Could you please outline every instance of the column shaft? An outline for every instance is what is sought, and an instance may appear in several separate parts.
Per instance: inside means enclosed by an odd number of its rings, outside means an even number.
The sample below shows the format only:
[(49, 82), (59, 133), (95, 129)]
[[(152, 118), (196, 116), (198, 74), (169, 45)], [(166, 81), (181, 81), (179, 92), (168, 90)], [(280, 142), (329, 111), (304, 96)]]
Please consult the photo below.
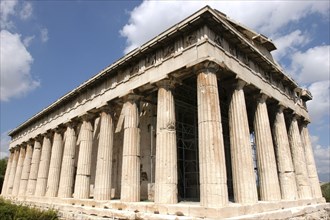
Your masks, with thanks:
[(261, 95), (261, 97), (257, 100), (257, 104), (254, 119), (254, 125), (256, 145), (257, 157), (257, 161), (259, 181), (260, 199), (264, 201), (276, 201), (281, 199), (277, 169), (273, 144), (267, 108), (266, 99), (267, 98), (265, 95)]
[(297, 200), (297, 189), (294, 169), (291, 154), (289, 142), (288, 135), (286, 127), (284, 115), (282, 105), (276, 113), (275, 119), (273, 127), (274, 142), (277, 158), (277, 162), (281, 192), (281, 196), (283, 200)]
[(306, 161), (308, 174), (311, 186), (312, 194), (314, 198), (321, 198), (322, 196), (322, 192), (320, 186), (319, 180), (315, 163), (313, 151), (308, 129), (306, 123), (303, 123), (301, 127), (301, 135), (302, 141), (305, 151)]
[(31, 166), (31, 162), (32, 158), (33, 148), (31, 144), (28, 144), (26, 148), (26, 155), (24, 160), (22, 174), (21, 173), (21, 178), (20, 182), (18, 195), (20, 196), (24, 196), (26, 193), (27, 185), (29, 178), (30, 170)]
[(25, 147), (21, 147), (18, 161), (15, 175), (14, 184), (12, 194), (13, 196), (17, 196), (18, 194), (20, 182), (22, 173), (23, 165), (26, 153), (26, 149)]
[(2, 188), (1, 195), (6, 195), (7, 191), (7, 187), (8, 181), (10, 174), (12, 164), (14, 156), (14, 152), (12, 149), (10, 152), (9, 158), (7, 164), (5, 176)]
[(220, 207), (226, 205), (228, 201), (227, 180), (226, 169), (223, 136), (221, 119), (220, 104), (218, 89), (217, 78), (213, 69), (209, 68), (210, 69), (205, 69), (200, 72), (197, 77), (197, 90), (198, 112), (199, 156), (200, 180), (200, 201), (202, 206), (209, 207)]
[(130, 96), (129, 99), (125, 104), (124, 134), (123, 147), (122, 171), (121, 186), (121, 201), (128, 202), (136, 202), (140, 201), (140, 130), (138, 126), (139, 124), (139, 117), (137, 104)]
[(26, 195), (33, 196), (35, 192), (38, 174), (39, 166), (40, 162), (41, 150), (41, 144), (39, 140), (35, 140), (34, 145), (31, 163), (31, 165), (28, 183), (27, 186), (27, 190)]
[(90, 186), (91, 164), (92, 157), (93, 135), (93, 127), (90, 121), (83, 117), (83, 121), (79, 135), (79, 152), (77, 170), (75, 185), (74, 192), (74, 198), (83, 199), (88, 199), (90, 194)]
[(57, 195), (59, 185), (61, 168), (63, 149), (63, 143), (62, 134), (58, 131), (54, 132), (54, 137), (52, 149), (50, 161), (49, 170), (47, 181), (47, 185), (46, 194), (47, 197), (56, 197)]
[(167, 79), (159, 84), (160, 87), (158, 91), (157, 118), (157, 128), (156, 151), (156, 156), (155, 185), (155, 203), (168, 204), (173, 204), (178, 202), (177, 175), (177, 152), (175, 118), (175, 107), (174, 98), (170, 87), (170, 83)]
[(229, 118), (230, 138), (231, 154), (232, 166), (233, 184), (234, 198), (236, 203), (240, 203), (244, 204), (249, 203), (255, 203), (258, 201), (258, 197), (253, 162), (252, 151), (252, 147), (250, 141), (250, 137), (248, 120), (243, 87), (245, 82), (239, 81), (236, 88), (234, 90), (231, 99), (229, 107)]
[(47, 135), (45, 135), (43, 139), (43, 143), (42, 148), (40, 161), (36, 186), (35, 196), (44, 196), (46, 191), (47, 183), (49, 168), (50, 159), (51, 153), (51, 141), (49, 136)]
[(16, 148), (14, 152), (14, 155), (11, 167), (10, 174), (8, 179), (7, 188), (6, 194), (9, 195), (11, 195), (13, 190), (14, 183), (16, 170), (19, 158), (20, 150), (19, 148)]
[(111, 200), (111, 179), (113, 146), (113, 135), (114, 137), (113, 119), (111, 113), (104, 111), (100, 115), (101, 124), (100, 125), (100, 131), (98, 149), (97, 159), (96, 172), (95, 180), (94, 199), (99, 200)]
[(299, 131), (298, 124), (296, 116), (294, 116), (291, 121), (289, 131), (289, 138), (292, 155), (293, 161), (294, 166), (295, 170), (297, 186), (298, 195), (300, 199), (307, 199), (312, 198), (312, 194), (310, 185), (307, 171), (305, 155), (301, 140), (301, 137)]
[(74, 181), (75, 165), (75, 155), (77, 138), (76, 135), (75, 130), (71, 124), (69, 124), (65, 133), (64, 138), (65, 145), (64, 146), (63, 156), (61, 168), (60, 180), (58, 193), (58, 197), (63, 198), (70, 198), (72, 197)]

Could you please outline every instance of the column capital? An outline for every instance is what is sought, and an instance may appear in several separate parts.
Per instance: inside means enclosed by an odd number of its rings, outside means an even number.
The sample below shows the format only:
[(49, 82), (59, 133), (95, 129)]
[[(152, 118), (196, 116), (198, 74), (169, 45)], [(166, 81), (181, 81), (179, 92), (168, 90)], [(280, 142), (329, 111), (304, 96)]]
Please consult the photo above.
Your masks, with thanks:
[(167, 78), (164, 79), (159, 81), (155, 83), (158, 88), (172, 89), (175, 88), (175, 85), (177, 82), (175, 79)]
[(270, 97), (262, 92), (259, 93), (259, 94), (255, 96), (258, 103), (263, 103)]
[(240, 90), (244, 88), (244, 86), (248, 83), (243, 80), (239, 78), (237, 78), (233, 84), (233, 88), (237, 90)]
[(193, 68), (194, 73), (198, 74), (200, 72), (204, 72), (206, 73), (211, 72), (215, 73), (219, 71), (219, 70), (224, 67), (221, 67), (220, 65), (213, 61), (209, 60), (202, 62), (195, 65)]
[(41, 134), (42, 138), (46, 138), (44, 137), (48, 138), (52, 138), (53, 134), (54, 133), (50, 130), (47, 130), (45, 133)]
[(96, 116), (96, 114), (94, 113), (87, 112), (83, 114), (78, 117), (80, 120), (81, 121), (92, 121)]
[(115, 113), (115, 104), (111, 103), (104, 105), (98, 108), (98, 115), (100, 115), (104, 112), (109, 114), (113, 116)]
[(133, 92), (131, 92), (122, 97), (125, 102), (129, 101), (130, 102), (135, 102), (139, 101), (142, 97), (142, 96), (137, 94)]

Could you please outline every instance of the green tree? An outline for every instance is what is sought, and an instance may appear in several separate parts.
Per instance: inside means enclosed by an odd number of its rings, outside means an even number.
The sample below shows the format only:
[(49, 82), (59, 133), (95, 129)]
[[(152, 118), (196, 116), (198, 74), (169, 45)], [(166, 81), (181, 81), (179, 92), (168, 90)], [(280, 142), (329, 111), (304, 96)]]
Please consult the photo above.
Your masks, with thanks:
[(323, 197), (325, 198), (327, 202), (330, 202), (330, 183), (325, 183), (327, 184), (323, 184), (321, 187)]
[(8, 158), (6, 157), (7, 158), (0, 159), (0, 189), (1, 191), (2, 187), (5, 175), (6, 169)]

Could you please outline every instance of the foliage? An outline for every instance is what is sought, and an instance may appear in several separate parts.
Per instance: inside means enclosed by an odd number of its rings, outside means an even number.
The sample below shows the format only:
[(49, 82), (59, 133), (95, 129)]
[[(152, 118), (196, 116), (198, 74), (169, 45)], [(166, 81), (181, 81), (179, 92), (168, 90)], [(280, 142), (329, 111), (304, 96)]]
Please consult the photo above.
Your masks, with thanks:
[(28, 220), (56, 220), (58, 219), (56, 211), (52, 210), (45, 211), (41, 211), (35, 208), (30, 208), (26, 206), (20, 205), (15, 205), (10, 203), (10, 202), (0, 198), (0, 219), (3, 220), (23, 220), (21, 219)]
[(0, 189), (1, 191), (2, 187), (5, 175), (6, 169), (8, 158), (2, 158), (4, 159), (0, 159)]
[(330, 181), (329, 183), (323, 184), (321, 187), (323, 197), (326, 199), (326, 202), (330, 202)]

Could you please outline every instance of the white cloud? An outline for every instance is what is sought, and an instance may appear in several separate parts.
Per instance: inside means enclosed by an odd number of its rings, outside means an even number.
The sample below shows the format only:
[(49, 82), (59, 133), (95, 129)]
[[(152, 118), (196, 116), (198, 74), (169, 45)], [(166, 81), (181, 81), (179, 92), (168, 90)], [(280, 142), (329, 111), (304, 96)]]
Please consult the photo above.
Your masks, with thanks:
[(129, 22), (120, 31), (121, 35), (127, 38), (127, 45), (125, 53), (139, 46), (170, 26), (173, 25), (207, 4), (225, 13), (238, 21), (244, 21), (244, 24), (264, 34), (271, 36), (276, 36), (278, 31), (286, 25), (293, 21), (296, 21), (312, 13), (318, 13), (324, 16), (328, 16), (330, 6), (328, 1), (144, 1), (131, 11)]
[(29, 47), (32, 41), (35, 37), (34, 34), (33, 36), (29, 36), (24, 38), (23, 43), (25, 46), (25, 47)]
[(292, 55), (292, 62), (289, 69), (290, 73), (294, 75), (298, 83), (304, 84), (308, 84), (313, 83), (319, 81), (329, 80), (330, 68), (330, 45), (324, 45), (322, 46), (318, 46), (311, 48), (304, 52), (297, 52)]
[(4, 131), (6, 132), (1, 133), (0, 140), (0, 159), (4, 158), (4, 157), (8, 156), (9, 151), (7, 150), (9, 149), (10, 137), (8, 135), (8, 131)]
[(19, 13), (21, 19), (25, 20), (31, 17), (33, 9), (31, 2), (24, 2), (21, 10)]
[(39, 86), (39, 82), (33, 79), (30, 73), (30, 70), (33, 59), (30, 53), (29, 53), (21, 40), (20, 35), (16, 34), (13, 34), (6, 30), (2, 30), (0, 33), (1, 60), (0, 71), (1, 75), (0, 94), (0, 101), (7, 101), (13, 97), (18, 97), (23, 95)]
[(326, 177), (327, 175), (328, 179), (326, 180), (324, 179), (323, 181), (330, 181), (330, 169), (329, 171), (330, 164), (330, 150), (329, 152), (330, 146), (326, 147), (324, 147), (320, 145), (315, 145), (313, 149), (314, 151), (315, 162), (317, 167), (318, 173), (320, 178), (322, 177)]
[(309, 37), (305, 34), (305, 35), (300, 31), (302, 30), (296, 30), (286, 35), (280, 37), (276, 39), (274, 39), (274, 42), (277, 48), (278, 49), (273, 52), (274, 57), (278, 60), (282, 59), (284, 57), (288, 57), (298, 50), (298, 47), (303, 46), (310, 41)]
[(46, 28), (42, 28), (40, 32), (41, 40), (43, 43), (47, 42), (49, 39), (48, 33), (48, 29)]
[(0, 23), (1, 29), (10, 28), (14, 27), (13, 26), (13, 22), (9, 20), (9, 16), (14, 15), (15, 15), (15, 6), (16, 6), (18, 1), (16, 0), (8, 1), (5, 0), (0, 2), (0, 12), (1, 16), (0, 19)]
[(311, 92), (313, 96), (313, 98), (311, 101), (307, 102), (307, 106), (309, 110), (309, 113), (314, 124), (315, 123), (319, 123), (317, 124), (323, 123), (327, 123), (327, 121), (323, 121), (324, 117), (329, 116), (330, 106), (329, 96), (330, 92), (330, 80), (325, 80), (327, 81), (323, 81), (312, 83), (308, 88)]

